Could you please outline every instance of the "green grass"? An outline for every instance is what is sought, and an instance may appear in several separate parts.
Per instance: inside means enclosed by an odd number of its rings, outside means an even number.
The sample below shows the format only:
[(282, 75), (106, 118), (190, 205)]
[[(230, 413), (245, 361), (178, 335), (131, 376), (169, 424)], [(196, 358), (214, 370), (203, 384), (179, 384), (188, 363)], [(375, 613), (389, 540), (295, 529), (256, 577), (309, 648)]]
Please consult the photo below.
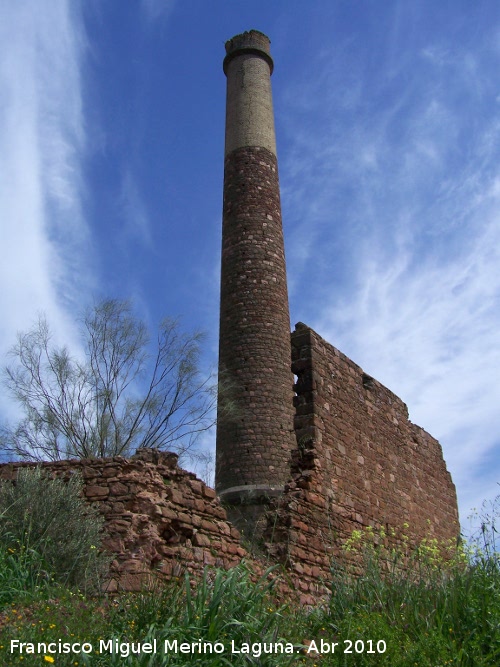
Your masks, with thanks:
[[(90, 665), (112, 667), (124, 666), (153, 667), (181, 665), (216, 667), (226, 665), (241, 666), (329, 665), (407, 667), (495, 667), (500, 664), (500, 569), (496, 554), (471, 557), (468, 563), (442, 564), (420, 553), (412, 555), (411, 578), (398, 567), (389, 568), (369, 549), (365, 554), (364, 576), (354, 578), (344, 571), (334, 571), (334, 591), (330, 600), (312, 610), (278, 603), (267, 576), (254, 582), (244, 565), (227, 572), (208, 570), (197, 584), (187, 578), (137, 595), (124, 594), (114, 599), (104, 596), (90, 597), (34, 576), (26, 577), (27, 561), (32, 557), (34, 567), (38, 563), (35, 553), (24, 557), (4, 551), (0, 563), (0, 580), (5, 587), (0, 614), (0, 665), (56, 665), (62, 667)], [(95, 651), (88, 655), (51, 654), (55, 662), (47, 662), (43, 656), (9, 651), (11, 639), (33, 642), (89, 642)], [(163, 652), (165, 640), (172, 642), (207, 642), (214, 647), (225, 646), (223, 654)], [(126, 655), (130, 642), (152, 643), (156, 639), (158, 652)], [(259, 653), (259, 645), (280, 643), (294, 653)], [(101, 639), (118, 641), (118, 652), (96, 653)], [(231, 653), (231, 639), (240, 651), (249, 645), (249, 653)], [(325, 651), (321, 655), (303, 646), (321, 648)]]
[[(400, 536), (401, 550), (390, 551), (385, 535), (356, 531), (344, 546), (347, 556), (355, 556), (356, 576), (348, 568), (332, 567), (331, 599), (319, 600), (315, 608), (305, 608), (292, 601), (284, 605), (273, 589), (271, 569), (258, 580), (243, 564), (228, 572), (208, 568), (198, 581), (187, 577), (137, 594), (105, 595), (96, 593), (103, 563), (99, 550), (100, 524), (79, 499), (79, 479), (74, 487), (48, 481), (37, 472), (21, 475), (15, 488), (0, 484), (0, 667), (53, 664), (57, 667), (224, 667), (285, 667), (291, 665), (365, 667), (498, 667), (500, 663), (500, 562), (495, 521), (499, 514), (496, 504), (490, 514), (481, 517), (481, 528), (469, 553), (428, 540), (412, 552), (404, 535)], [(32, 493), (39, 492), (37, 521), (29, 510)], [(55, 644), (53, 653), (38, 648), (38, 644)], [(66, 646), (78, 648), (84, 644), (85, 652), (64, 652)], [(27, 644), (21, 652), (18, 641), (34, 645), (35, 654)], [(183, 651), (183, 644), (192, 644), (192, 651)], [(62, 535), (73, 533), (65, 545)], [(88, 521), (87, 530), (79, 530)]]

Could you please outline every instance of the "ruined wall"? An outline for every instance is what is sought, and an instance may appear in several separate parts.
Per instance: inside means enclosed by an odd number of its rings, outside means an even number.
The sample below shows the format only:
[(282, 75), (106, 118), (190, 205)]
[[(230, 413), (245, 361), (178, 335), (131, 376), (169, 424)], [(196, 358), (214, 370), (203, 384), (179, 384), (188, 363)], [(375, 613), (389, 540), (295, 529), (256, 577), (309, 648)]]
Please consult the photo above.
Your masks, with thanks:
[[(252, 560), (241, 544), (238, 531), (226, 521), (226, 513), (219, 503), (214, 490), (208, 487), (194, 475), (178, 467), (176, 454), (142, 450), (130, 459), (119, 457), (104, 459), (74, 460), (42, 463), (42, 468), (52, 475), (64, 477), (79, 472), (83, 477), (85, 498), (96, 505), (105, 518), (105, 547), (115, 554), (108, 590), (139, 590), (153, 570), (169, 577), (182, 575), (185, 571), (198, 573), (206, 565), (228, 568), (237, 564), (245, 557)], [(13, 463), (0, 465), (0, 480), (16, 480), (18, 468), (35, 465), (33, 463)]]
[[(319, 577), (329, 581), (332, 558), (344, 559), (341, 546), (353, 531), (369, 527), (385, 529), (388, 542), (401, 543), (403, 533), (408, 539), (408, 544), (419, 544), (423, 539), (456, 540), (459, 534), (458, 514), (455, 488), (445, 464), (439, 442), (419, 427), (409, 422), (407, 406), (388, 389), (364, 373), (361, 368), (305, 325), (299, 324), (292, 336), (292, 369), (297, 377), (295, 402), (296, 408), (295, 426), (298, 445), (292, 460), (292, 480), (287, 486), (273, 524), (274, 546), (267, 530), (270, 550), (296, 574), (302, 592), (313, 591)], [(391, 528), (397, 532), (391, 539)]]
[[(411, 546), (425, 539), (456, 540), (459, 534), (456, 494), (437, 440), (409, 421), (406, 405), (388, 389), (364, 373), (362, 369), (305, 325), (298, 325), (292, 336), (292, 370), (296, 374), (295, 419), (297, 446), (293, 451), (289, 479), (281, 498), (263, 506), (264, 526), (260, 553), (272, 562), (282, 563), (288, 571), (289, 591), (299, 591), (301, 602), (312, 605), (324, 594), (331, 579), (332, 562), (347, 558), (341, 547), (354, 530), (370, 527), (386, 529), (388, 546), (400, 544), (402, 532)], [(257, 573), (264, 571), (265, 560), (252, 556), (243, 548), (239, 532), (229, 522), (215, 492), (192, 474), (179, 468), (176, 455), (143, 449), (133, 457), (46, 463), (41, 465), (53, 474), (65, 476), (81, 471), (86, 499), (97, 504), (106, 521), (106, 547), (116, 555), (112, 568), (110, 589), (138, 590), (147, 575), (156, 570), (167, 577), (200, 572), (205, 565), (229, 568), (246, 558)], [(16, 463), (0, 465), (0, 479), (14, 480), (20, 467), (34, 464)], [(397, 530), (392, 539), (391, 528)]]

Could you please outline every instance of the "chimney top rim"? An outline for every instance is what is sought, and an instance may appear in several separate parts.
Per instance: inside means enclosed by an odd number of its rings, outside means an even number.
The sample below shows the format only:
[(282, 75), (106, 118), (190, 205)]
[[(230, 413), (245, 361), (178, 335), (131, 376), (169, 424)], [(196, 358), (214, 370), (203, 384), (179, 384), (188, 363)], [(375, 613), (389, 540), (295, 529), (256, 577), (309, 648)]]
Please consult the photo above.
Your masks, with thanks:
[(274, 64), (270, 52), (270, 46), (271, 42), (268, 36), (259, 30), (252, 29), (252, 30), (241, 33), (234, 36), (225, 43), (226, 57), (225, 55), (223, 66), (224, 73), (227, 75), (228, 65), (235, 57), (246, 54), (252, 54), (265, 60), (268, 64), (272, 75)]

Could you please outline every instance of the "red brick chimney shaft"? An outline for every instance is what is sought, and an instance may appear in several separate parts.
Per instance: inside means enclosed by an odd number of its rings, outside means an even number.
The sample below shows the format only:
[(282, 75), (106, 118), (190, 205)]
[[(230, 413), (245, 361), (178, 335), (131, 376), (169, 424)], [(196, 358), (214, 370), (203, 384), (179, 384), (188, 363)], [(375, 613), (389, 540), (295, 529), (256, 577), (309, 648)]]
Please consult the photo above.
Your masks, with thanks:
[(254, 30), (237, 36), (227, 42), (224, 68), (227, 78), (227, 91), (220, 321), (219, 374), (220, 378), (217, 437), (216, 488), (223, 499), (236, 503), (262, 496), (277, 495), (290, 476), (290, 451), (294, 442), (293, 427), (293, 377), (291, 371), (290, 325), (272, 98), (270, 76), (273, 68), (268, 37)]

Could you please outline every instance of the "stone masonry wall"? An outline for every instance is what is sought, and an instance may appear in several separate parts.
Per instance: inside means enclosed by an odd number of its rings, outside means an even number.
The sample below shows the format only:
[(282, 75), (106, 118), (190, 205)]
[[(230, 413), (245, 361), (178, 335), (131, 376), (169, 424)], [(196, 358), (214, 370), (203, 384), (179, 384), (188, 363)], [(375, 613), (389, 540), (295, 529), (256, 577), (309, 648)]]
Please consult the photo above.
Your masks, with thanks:
[[(91, 503), (97, 505), (105, 520), (105, 533), (104, 546), (115, 555), (108, 590), (139, 590), (154, 570), (167, 577), (178, 576), (185, 572), (199, 573), (205, 565), (228, 568), (237, 564), (244, 558), (252, 560), (240, 543), (238, 531), (226, 521), (226, 513), (217, 499), (214, 490), (208, 487), (194, 475), (178, 467), (176, 454), (142, 450), (130, 459), (119, 457), (104, 459), (75, 460), (41, 463), (42, 468), (54, 476), (63, 477), (79, 472), (83, 477), (85, 498)], [(32, 463), (9, 463), (0, 466), (0, 480), (15, 480), (19, 468), (35, 465)]]
[[(392, 392), (364, 373), (362, 369), (305, 325), (298, 324), (292, 336), (292, 369), (297, 377), (295, 402), (297, 447), (292, 451), (291, 469), (283, 496), (271, 503), (264, 520), (263, 545), (268, 561), (284, 564), (289, 585), (281, 584), (281, 592), (297, 591), (303, 604), (314, 604), (326, 592), (333, 561), (347, 558), (341, 547), (354, 531), (369, 527), (386, 529), (388, 545), (401, 543), (402, 532), (411, 546), (425, 539), (457, 540), (459, 529), (455, 488), (445, 465), (438, 441), (408, 420), (407, 406)], [(40, 464), (52, 474), (62, 477), (81, 472), (86, 500), (97, 504), (105, 519), (105, 545), (114, 555), (109, 590), (137, 590), (153, 570), (169, 578), (187, 572), (199, 573), (205, 565), (230, 568), (245, 558), (257, 574), (264, 570), (264, 561), (250, 555), (242, 546), (238, 530), (230, 524), (214, 490), (177, 465), (177, 455), (142, 449), (134, 457), (53, 462)], [(15, 480), (18, 469), (33, 463), (0, 464), (0, 479)], [(391, 539), (391, 528), (397, 531)]]
[[(329, 580), (332, 558), (345, 559), (341, 546), (355, 531), (371, 527), (385, 530), (389, 542), (402, 544), (405, 534), (409, 544), (416, 545), (424, 539), (457, 540), (459, 532), (456, 492), (443, 458), (440, 443), (419, 427), (410, 422), (406, 405), (388, 389), (364, 373), (362, 369), (305, 325), (299, 324), (292, 336), (292, 370), (297, 376), (295, 404), (296, 408), (295, 426), (298, 446), (292, 455), (292, 477), (274, 517), (270, 513), (267, 535), (271, 552), (293, 572), (304, 595), (317, 591), (318, 579)], [(391, 539), (391, 528), (397, 532)]]

